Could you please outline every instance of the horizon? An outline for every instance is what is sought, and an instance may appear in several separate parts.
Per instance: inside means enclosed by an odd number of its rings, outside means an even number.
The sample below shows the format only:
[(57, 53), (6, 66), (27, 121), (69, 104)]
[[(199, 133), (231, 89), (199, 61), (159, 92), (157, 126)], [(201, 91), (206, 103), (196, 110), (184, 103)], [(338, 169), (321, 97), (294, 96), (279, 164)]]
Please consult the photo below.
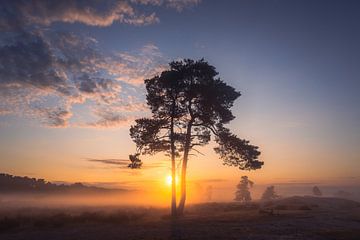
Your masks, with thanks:
[[(157, 187), (150, 189), (131, 187), (125, 184), (116, 182), (110, 183), (81, 183), (85, 188), (60, 188), (58, 189), (54, 186), (44, 189), (37, 187), (30, 189), (19, 190), (18, 188), (9, 191), (9, 187), (6, 187), (0, 178), (1, 185), (7, 189), (5, 192), (3, 187), (0, 196), (4, 200), (12, 202), (15, 204), (26, 204), (26, 206), (36, 206), (44, 204), (50, 207), (79, 206), (85, 205), (94, 207), (101, 206), (127, 206), (150, 207), (156, 207), (167, 208), (170, 195), (169, 189), (161, 188), (162, 182), (152, 185)], [(315, 186), (320, 189), (322, 198), (342, 198), (360, 201), (360, 193), (358, 185), (333, 185), (310, 182), (302, 182), (278, 183), (270, 184), (259, 184), (255, 183), (249, 190), (251, 194), (251, 200), (255, 202), (262, 201), (261, 197), (267, 187), (273, 186), (280, 199), (285, 199), (293, 197), (314, 197), (313, 189)], [(236, 188), (237, 182), (230, 183), (231, 181), (217, 179), (213, 179), (212, 184), (202, 181), (188, 181), (188, 190), (190, 197), (187, 202), (190, 204), (212, 203), (221, 202), (225, 203), (234, 201), (234, 195)], [(78, 183), (59, 181), (54, 181), (50, 183), (60, 186), (73, 186)], [(211, 199), (209, 200), (207, 196), (207, 188), (211, 186)], [(97, 187), (97, 189), (86, 188), (87, 187)], [(22, 196), (22, 200), (18, 200), (18, 196)], [(221, 184), (226, 181), (228, 185)], [(102, 190), (110, 190), (103, 193)]]

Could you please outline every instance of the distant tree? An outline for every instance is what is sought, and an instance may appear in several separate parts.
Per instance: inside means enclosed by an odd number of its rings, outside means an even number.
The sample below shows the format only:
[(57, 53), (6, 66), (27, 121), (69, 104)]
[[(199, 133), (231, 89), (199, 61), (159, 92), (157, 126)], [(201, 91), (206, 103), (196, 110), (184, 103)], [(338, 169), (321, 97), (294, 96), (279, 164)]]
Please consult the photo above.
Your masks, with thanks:
[(235, 118), (230, 110), (234, 102), (240, 95), (234, 88), (228, 85), (219, 78), (215, 68), (203, 60), (195, 61), (187, 59), (180, 61), (174, 61), (169, 64), (169, 69), (164, 71), (158, 76), (145, 80), (145, 85), (147, 92), (147, 103), (152, 113), (151, 118), (141, 118), (136, 120), (134, 125), (130, 129), (130, 136), (136, 144), (136, 154), (130, 156), (138, 156), (142, 154), (155, 154), (163, 151), (171, 158), (172, 179), (176, 179), (176, 160), (180, 158), (182, 162), (181, 171), (180, 202), (176, 208), (176, 188), (175, 181), (172, 181), (172, 216), (182, 215), (184, 210), (186, 197), (186, 173), (188, 160), (191, 152), (199, 152), (195, 147), (203, 146), (209, 143), (212, 133), (218, 145), (214, 150), (223, 160), (224, 165), (234, 166), (243, 170), (260, 169), (264, 163), (258, 160), (260, 153), (257, 146), (249, 145), (249, 141), (241, 139), (234, 135), (224, 125), (228, 123)]
[(262, 195), (261, 200), (264, 201), (270, 201), (278, 198), (280, 197), (276, 194), (275, 190), (275, 187), (273, 186), (269, 186), (269, 188), (268, 186)]
[(249, 190), (253, 185), (254, 184), (253, 182), (249, 180), (247, 176), (242, 176), (240, 181), (238, 185), (237, 186), (237, 190), (235, 193), (235, 201), (239, 201), (245, 203), (247, 203), (251, 201), (252, 200), (250, 191)]
[(322, 193), (318, 186), (314, 186), (312, 190), (314, 195), (317, 196), (322, 196)]

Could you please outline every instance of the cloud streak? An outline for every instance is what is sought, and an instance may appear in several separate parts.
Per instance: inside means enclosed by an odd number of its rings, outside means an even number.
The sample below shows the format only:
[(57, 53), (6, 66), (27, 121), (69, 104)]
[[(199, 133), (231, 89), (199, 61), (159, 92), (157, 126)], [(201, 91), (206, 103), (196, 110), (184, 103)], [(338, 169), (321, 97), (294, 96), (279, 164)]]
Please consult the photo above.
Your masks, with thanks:
[(147, 5), (160, 6), (166, 6), (166, 7), (175, 9), (180, 12), (186, 8), (190, 8), (199, 4), (200, 4), (201, 0), (131, 0), (131, 2), (139, 4)]
[(109, 26), (116, 22), (140, 26), (154, 24), (160, 21), (155, 12), (146, 13), (138, 9), (140, 4), (142, 7), (150, 5), (159, 7), (163, 6), (181, 11), (186, 8), (194, 6), (200, 3), (200, 0), (110, 0), (86, 0), (88, 1), (76, 0), (69, 1), (35, 0), (30, 1), (24, 0), (3, 0), (0, 9), (0, 29), (8, 31), (17, 30), (33, 25), (45, 26), (49, 26), (54, 23), (58, 22), (69, 23), (80, 23), (91, 26), (104, 27)]
[(124, 166), (127, 166), (130, 162), (129, 160), (121, 159), (89, 159), (87, 161), (91, 162), (95, 162), (109, 165)]
[[(87, 159), (87, 161), (92, 162), (103, 164), (107, 165), (111, 167), (128, 169), (128, 165), (130, 162), (130, 160), (124, 159)], [(141, 168), (144, 169), (161, 168), (165, 167), (165, 165), (161, 163), (154, 163), (146, 165), (145, 165)]]

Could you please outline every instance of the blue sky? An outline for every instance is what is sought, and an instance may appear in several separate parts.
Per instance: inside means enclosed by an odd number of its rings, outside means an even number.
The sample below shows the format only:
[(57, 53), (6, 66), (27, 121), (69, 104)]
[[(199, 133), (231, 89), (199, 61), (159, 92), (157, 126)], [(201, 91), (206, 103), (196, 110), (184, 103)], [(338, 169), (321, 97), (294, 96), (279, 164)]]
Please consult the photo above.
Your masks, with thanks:
[[(1, 31), (7, 40), (2, 37), (0, 67), (0, 156), (0, 170), (20, 174), (26, 173), (25, 168), (38, 177), (44, 173), (40, 166), (56, 165), (64, 171), (69, 168), (87, 166), (84, 157), (125, 158), (133, 147), (127, 130), (133, 119), (145, 114), (144, 91), (141, 81), (164, 69), (169, 61), (183, 58), (204, 59), (215, 66), (222, 79), (243, 93), (232, 110), (237, 117), (230, 126), (235, 132), (259, 145), (263, 152), (264, 170), (253, 174), (266, 182), (279, 178), (310, 179), (335, 182), (345, 176), (354, 177), (359, 183), (360, 113), (360, 44), (360, 4), (356, 1), (205, 1), (186, 0), (172, 1), (106, 1), (102, 4), (90, 1), (88, 5), (75, 1), (73, 6), (52, 5), (40, 0), (38, 7), (19, 1), (6, 1), (0, 9)], [(36, 55), (47, 56), (48, 50), (53, 59), (53, 66), (42, 62), (32, 65), (32, 61), (38, 61)], [(97, 150), (89, 150), (88, 139), (102, 138)], [(58, 180), (77, 180), (75, 174), (70, 174), (62, 179), (60, 171), (51, 178)], [(50, 153), (42, 153), (38, 143), (43, 141), (46, 148), (55, 149)], [(27, 76), (44, 71), (51, 71), (38, 79)], [(77, 146), (66, 154), (62, 151), (69, 143)], [(62, 62), (66, 53), (76, 57)], [(21, 46), (33, 55), (25, 55), (20, 50)], [(105, 172), (95, 175), (106, 181)], [(29, 71), (22, 75), (14, 74), (22, 69)], [(49, 160), (54, 153), (59, 156), (59, 160)], [(211, 161), (219, 161), (210, 152)], [(56, 77), (50, 72), (54, 69), (58, 71)], [(10, 56), (19, 56), (10, 62)], [(30, 45), (42, 41), (43, 45)], [(232, 171), (234, 179), (239, 175)], [(19, 24), (12, 27), (11, 21)], [(83, 11), (87, 7), (93, 11)], [(89, 180), (84, 177), (78, 180)]]

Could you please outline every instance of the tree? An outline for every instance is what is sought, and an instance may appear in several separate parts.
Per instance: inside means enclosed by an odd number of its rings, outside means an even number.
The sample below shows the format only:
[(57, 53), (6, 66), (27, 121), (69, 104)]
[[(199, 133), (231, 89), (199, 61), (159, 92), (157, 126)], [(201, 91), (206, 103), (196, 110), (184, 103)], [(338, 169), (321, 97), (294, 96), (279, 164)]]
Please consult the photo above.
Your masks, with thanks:
[(195, 148), (207, 145), (213, 136), (218, 145), (214, 150), (220, 155), (224, 165), (234, 166), (244, 170), (260, 169), (263, 163), (257, 159), (260, 154), (257, 147), (252, 145), (246, 140), (239, 138), (224, 126), (235, 118), (230, 110), (234, 102), (240, 95), (234, 88), (228, 85), (219, 78), (215, 68), (202, 59), (198, 61), (187, 59), (180, 61), (174, 61), (169, 64), (169, 69), (164, 71), (159, 75), (145, 81), (147, 93), (146, 100), (152, 114), (151, 118), (141, 118), (136, 120), (134, 125), (130, 129), (130, 136), (136, 144), (136, 154), (131, 156), (137, 157), (141, 154), (155, 154), (163, 151), (171, 158), (172, 179), (175, 179), (176, 167), (176, 161), (181, 161), (180, 202), (176, 207), (176, 188), (175, 181), (172, 181), (172, 216), (182, 215), (184, 210), (186, 198), (186, 178), (187, 164), (191, 153), (200, 152)]
[(269, 188), (268, 186), (262, 195), (261, 200), (264, 201), (270, 201), (278, 198), (280, 197), (276, 194), (275, 190), (275, 187), (273, 186), (269, 186)]
[(250, 202), (252, 200), (251, 198), (251, 194), (249, 190), (253, 185), (254, 184), (253, 182), (249, 180), (247, 176), (242, 176), (240, 181), (238, 185), (237, 186), (237, 190), (235, 194), (235, 199), (233, 200), (246, 203)]
[(318, 186), (314, 186), (312, 190), (314, 195), (317, 196), (322, 196), (322, 192), (320, 190)]

